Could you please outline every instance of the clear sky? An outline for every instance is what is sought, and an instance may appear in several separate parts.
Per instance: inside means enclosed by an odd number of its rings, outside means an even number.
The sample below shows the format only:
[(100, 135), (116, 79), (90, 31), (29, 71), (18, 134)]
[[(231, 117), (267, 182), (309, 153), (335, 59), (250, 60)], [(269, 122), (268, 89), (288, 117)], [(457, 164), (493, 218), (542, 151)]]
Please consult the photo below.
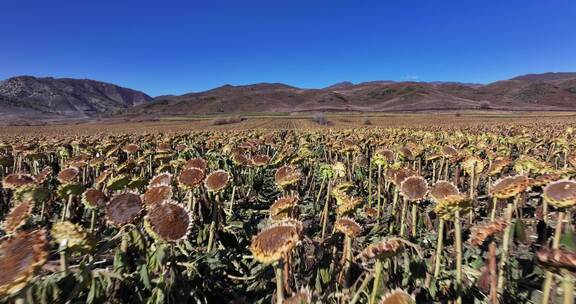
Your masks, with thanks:
[(176, 94), (204, 90), (225, 84), (244, 84), (260, 82), (280, 82), (302, 87), (322, 87), (341, 81), (393, 80), (489, 82), (528, 73), (555, 71), (576, 71), (576, 0), (395, 0), (355, 1), (273, 0), (188, 1), (78, 0), (71, 1), (49, 0), (13, 0), (0, 3), (0, 79), (21, 75), (87, 78), (105, 81), (141, 90), (151, 95)]

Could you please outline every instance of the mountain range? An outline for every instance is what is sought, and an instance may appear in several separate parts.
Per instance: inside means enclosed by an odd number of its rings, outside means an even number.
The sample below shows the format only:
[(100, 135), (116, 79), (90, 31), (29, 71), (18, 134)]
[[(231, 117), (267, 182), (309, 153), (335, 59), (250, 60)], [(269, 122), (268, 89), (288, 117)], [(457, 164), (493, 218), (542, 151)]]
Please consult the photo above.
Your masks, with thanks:
[(220, 113), (275, 112), (338, 111), (417, 111), (483, 109), (512, 110), (552, 110), (563, 111), (576, 110), (576, 73), (545, 73), (526, 75), (486, 84), (451, 82), (375, 81), (359, 83), (343, 82), (319, 89), (303, 89), (280, 83), (263, 83), (236, 86), (226, 85), (206, 91), (175, 96), (169, 95), (153, 98), (142, 92), (99, 81), (75, 79), (38, 78), (30, 76), (18, 76), (0, 82), (0, 116), (6, 120), (25, 119), (89, 119), (97, 117), (132, 116), (154, 117), (173, 115)]

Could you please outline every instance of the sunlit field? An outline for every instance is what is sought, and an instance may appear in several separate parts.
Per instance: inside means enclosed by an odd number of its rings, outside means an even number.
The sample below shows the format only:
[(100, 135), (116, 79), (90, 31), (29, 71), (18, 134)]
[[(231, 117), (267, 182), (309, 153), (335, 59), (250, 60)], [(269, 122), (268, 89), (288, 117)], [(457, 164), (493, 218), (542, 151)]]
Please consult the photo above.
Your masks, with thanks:
[(145, 122), (123, 120), (60, 125), (0, 127), (0, 303), (257, 303), (573, 303), (576, 242), (572, 216), (576, 198), (575, 114), (567, 112), (516, 113), (510, 112), (424, 114), (387, 114), (335, 113), (327, 115), (327, 124), (319, 124), (306, 115), (245, 115), (243, 121), (215, 126), (212, 116), (169, 117)]

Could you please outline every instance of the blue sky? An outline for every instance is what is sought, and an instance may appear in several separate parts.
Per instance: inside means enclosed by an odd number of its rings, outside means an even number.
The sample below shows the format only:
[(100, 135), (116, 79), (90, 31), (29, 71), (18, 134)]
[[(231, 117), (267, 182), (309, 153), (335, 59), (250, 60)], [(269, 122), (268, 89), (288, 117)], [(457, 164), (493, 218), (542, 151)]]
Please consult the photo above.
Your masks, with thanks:
[(244, 84), (260, 82), (281, 82), (302, 87), (322, 87), (341, 81), (395, 80), (489, 82), (528, 73), (552, 71), (576, 71), (576, 0), (509, 0), (491, 1), (453, 0), (305, 1), (296, 0), (286, 1), (164, 1), (102, 0), (98, 1), (20, 0), (3, 2), (0, 6), (0, 79), (21, 75), (88, 78), (110, 82), (141, 90), (151, 95), (176, 94), (204, 90), (225, 84)]

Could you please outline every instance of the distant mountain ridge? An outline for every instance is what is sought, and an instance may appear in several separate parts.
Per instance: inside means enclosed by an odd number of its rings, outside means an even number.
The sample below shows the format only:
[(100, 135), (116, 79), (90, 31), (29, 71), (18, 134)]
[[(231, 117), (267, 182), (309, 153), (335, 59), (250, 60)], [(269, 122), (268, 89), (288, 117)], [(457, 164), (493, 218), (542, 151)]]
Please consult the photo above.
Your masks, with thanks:
[(488, 84), (465, 83), (444, 81), (430, 82), (420, 82), (372, 81), (355, 84), (348, 81), (337, 83), (322, 89), (303, 89), (281, 84), (262, 83), (258, 84), (234, 86), (228, 85), (206, 91), (175, 96), (164, 96), (156, 98), (154, 102), (132, 108), (127, 111), (129, 115), (172, 115), (218, 113), (266, 112), (333, 111), (417, 111), (440, 110), (490, 109), (507, 110), (576, 110), (576, 73), (547, 73), (543, 74), (530, 74)]
[[(19, 76), (10, 78), (0, 82), (0, 114), (7, 115), (21, 114), (15, 116), (69, 116), (77, 118), (82, 117), (90, 117), (123, 109), (150, 102), (153, 98), (142, 92), (118, 86), (113, 84), (85, 79), (55, 78), (49, 77), (39, 78), (31, 76)], [(21, 115), (23, 113), (29, 115)]]
[(172, 115), (220, 113), (325, 111), (416, 111), (486, 109), (511, 110), (541, 110), (576, 111), (576, 73), (557, 73), (529, 74), (487, 84), (466, 83), (443, 81), (430, 82), (398, 81), (370, 81), (356, 84), (346, 81), (320, 89), (304, 89), (280, 83), (261, 83), (246, 85), (226, 85), (205, 91), (177, 95), (166, 95), (153, 98), (142, 92), (94, 80), (39, 78), (28, 76), (14, 77), (0, 82), (0, 117), (8, 119), (80, 118), (87, 119), (102, 116), (128, 115), (134, 117), (154, 117)]

